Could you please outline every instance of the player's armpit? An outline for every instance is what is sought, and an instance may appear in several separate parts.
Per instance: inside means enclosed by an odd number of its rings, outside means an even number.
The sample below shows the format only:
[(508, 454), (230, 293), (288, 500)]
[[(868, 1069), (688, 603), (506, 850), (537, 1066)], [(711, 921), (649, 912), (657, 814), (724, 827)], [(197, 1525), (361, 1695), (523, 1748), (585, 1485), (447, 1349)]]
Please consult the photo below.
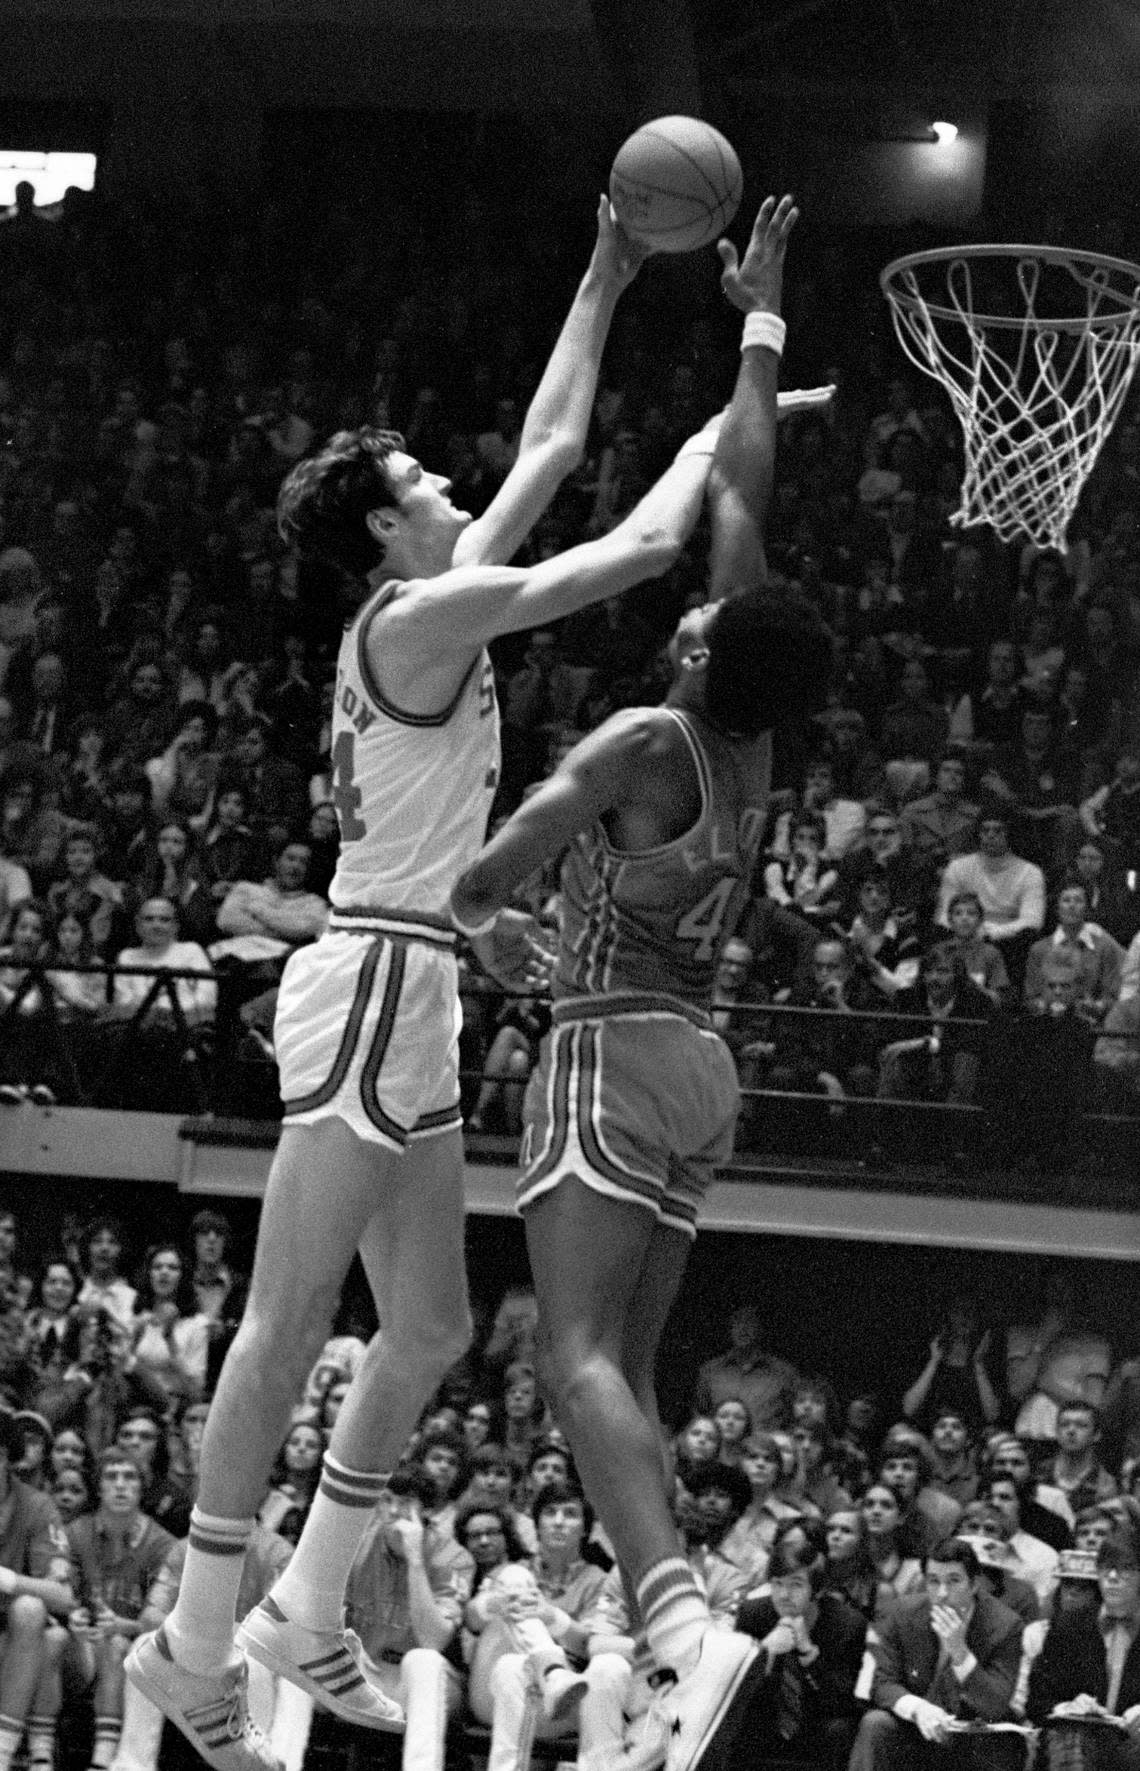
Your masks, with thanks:
[(452, 906), (462, 925), (476, 925), (509, 903), (517, 887), (536, 869), (559, 854), (577, 835), (632, 799), (647, 771), (672, 736), (662, 729), (662, 720), (674, 723), (656, 709), (632, 709), (614, 716), (572, 750), (556, 771), (527, 798), (460, 877), (452, 894)]

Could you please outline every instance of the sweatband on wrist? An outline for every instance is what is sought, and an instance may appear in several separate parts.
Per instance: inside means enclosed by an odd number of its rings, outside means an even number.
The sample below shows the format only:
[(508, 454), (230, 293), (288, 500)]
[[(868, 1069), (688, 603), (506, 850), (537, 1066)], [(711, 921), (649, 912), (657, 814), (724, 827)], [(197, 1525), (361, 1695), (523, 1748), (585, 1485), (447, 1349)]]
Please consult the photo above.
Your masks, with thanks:
[(755, 310), (748, 313), (745, 317), (741, 342), (741, 351), (758, 346), (772, 350), (778, 356), (782, 356), (786, 335), (786, 324), (780, 316), (765, 310)]
[(469, 938), (477, 938), (489, 934), (494, 928), (498, 919), (498, 911), (481, 923), (472, 925), (464, 923), (452, 907), (451, 918), (453, 925), (460, 933)]

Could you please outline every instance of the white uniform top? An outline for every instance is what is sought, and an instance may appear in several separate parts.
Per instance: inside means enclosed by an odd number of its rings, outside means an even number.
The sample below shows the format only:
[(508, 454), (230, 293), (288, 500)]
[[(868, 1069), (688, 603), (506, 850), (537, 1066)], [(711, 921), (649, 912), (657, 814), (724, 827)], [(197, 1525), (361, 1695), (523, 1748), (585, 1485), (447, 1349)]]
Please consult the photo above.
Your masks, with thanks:
[(391, 581), (366, 602), (343, 636), (338, 659), (332, 729), (332, 792), (340, 827), (341, 848), (329, 896), (334, 909), (401, 909), (448, 918), (451, 885), (482, 847), (499, 771), (499, 717), (491, 662), (485, 649), (473, 665), (451, 705), (436, 716), (406, 714), (384, 698), (367, 664), (366, 645), (371, 626), (396, 591)]

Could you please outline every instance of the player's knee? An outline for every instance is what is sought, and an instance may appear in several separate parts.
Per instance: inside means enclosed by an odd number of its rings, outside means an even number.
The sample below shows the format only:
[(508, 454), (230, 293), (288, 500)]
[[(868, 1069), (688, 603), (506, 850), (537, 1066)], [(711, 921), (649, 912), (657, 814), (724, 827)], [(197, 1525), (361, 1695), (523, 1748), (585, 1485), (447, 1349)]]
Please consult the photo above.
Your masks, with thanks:
[(19, 1595), (13, 1598), (9, 1606), (6, 1621), (6, 1633), (11, 1636), (15, 1635), (24, 1637), (42, 1634), (46, 1627), (48, 1615), (44, 1601), (32, 1595)]
[(59, 1666), (72, 1639), (67, 1629), (53, 1620), (48, 1622), (45, 1628), (43, 1647), (46, 1667), (53, 1669)]

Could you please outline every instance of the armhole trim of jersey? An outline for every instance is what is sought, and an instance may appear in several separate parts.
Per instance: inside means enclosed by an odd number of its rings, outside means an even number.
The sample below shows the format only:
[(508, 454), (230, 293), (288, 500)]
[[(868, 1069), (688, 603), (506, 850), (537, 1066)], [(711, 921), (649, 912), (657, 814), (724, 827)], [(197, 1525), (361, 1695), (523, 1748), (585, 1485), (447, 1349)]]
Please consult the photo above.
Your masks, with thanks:
[(384, 695), (374, 675), (367, 655), (367, 639), (373, 622), (393, 598), (397, 587), (396, 581), (387, 581), (358, 617), (356, 640), (357, 665), (367, 691), (379, 710), (396, 723), (418, 728), (437, 728), (446, 725), (454, 713), (474, 671), (481, 661), (482, 652), (475, 658), (463, 677), (451, 702), (438, 714), (414, 714), (400, 709)]
[(697, 734), (682, 714), (675, 708), (661, 706), (658, 711), (668, 715), (676, 724), (684, 735), (696, 772), (701, 800), (700, 809), (694, 822), (687, 830), (665, 842), (646, 849), (624, 850), (611, 843), (603, 825), (599, 822), (598, 828), (606, 854), (616, 862), (625, 863), (655, 859), (673, 852), (690, 843), (706, 819), (712, 805), (712, 777), (708, 759)]

